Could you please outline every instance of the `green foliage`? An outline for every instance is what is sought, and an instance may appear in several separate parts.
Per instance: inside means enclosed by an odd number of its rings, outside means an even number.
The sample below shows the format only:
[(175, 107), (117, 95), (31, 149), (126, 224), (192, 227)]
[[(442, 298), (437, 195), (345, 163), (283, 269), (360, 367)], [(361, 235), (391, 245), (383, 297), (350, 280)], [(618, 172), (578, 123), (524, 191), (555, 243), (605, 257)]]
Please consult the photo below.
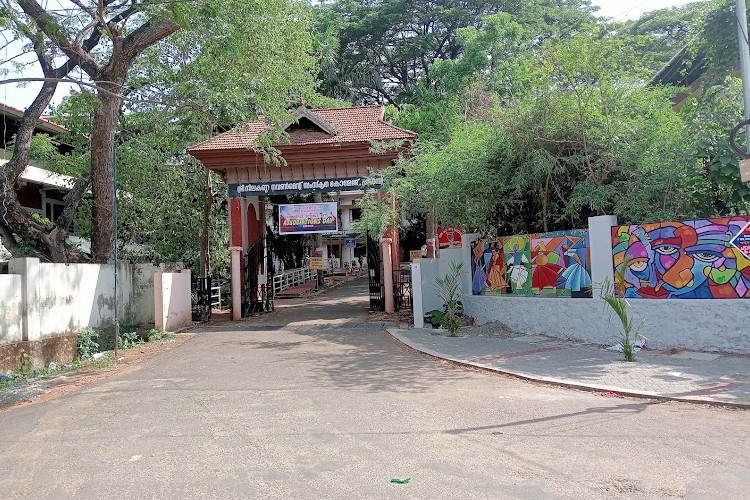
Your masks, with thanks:
[(151, 329), (147, 334), (147, 341), (150, 342), (161, 341), (166, 339), (170, 337), (170, 335), (168, 332), (160, 331), (155, 329)]
[(707, 85), (719, 84), (738, 67), (739, 62), (738, 45), (737, 15), (735, 8), (735, 2), (731, 0), (711, 0), (704, 3), (701, 22), (702, 28), (689, 45), (692, 54), (696, 57), (705, 56), (707, 63)]
[[(415, 103), (419, 98), (420, 88), (431, 89), (436, 81), (432, 66), (434, 62), (457, 59), (463, 50), (462, 44), (472, 43), (472, 30), (487, 24), (486, 16), (501, 13), (512, 14), (537, 43), (549, 39), (563, 38), (593, 22), (590, 3), (585, 0), (537, 0), (533, 2), (507, 2), (499, 0), (483, 0), (434, 2), (425, 0), (385, 0), (378, 2), (350, 0), (337, 0), (320, 4), (316, 7), (317, 25), (321, 47), (325, 48), (321, 90), (331, 96), (356, 101), (376, 102), (382, 97), (394, 104)], [(479, 51), (462, 62), (466, 70), (481, 64)]]
[(34, 366), (35, 362), (35, 358), (28, 353), (25, 349), (22, 349), (19, 356), (19, 363), (13, 372), (13, 375), (16, 377), (26, 379), (33, 377), (35, 372)]
[[(729, 76), (719, 85), (713, 85), (705, 88), (699, 96), (689, 100), (682, 109), (689, 134), (694, 138), (689, 151), (696, 159), (704, 171), (705, 183), (702, 187), (702, 198), (707, 201), (702, 209), (704, 213), (723, 215), (747, 212), (750, 207), (750, 191), (746, 183), (741, 182), (737, 156), (731, 151), (728, 133), (734, 125), (743, 119), (742, 111), (743, 107), (741, 81), (737, 78)], [(737, 139), (742, 145), (746, 143), (744, 133), (739, 133)]]
[(612, 27), (615, 32), (624, 35), (622, 39), (634, 47), (639, 54), (642, 64), (648, 68), (653, 75), (665, 65), (685, 46), (694, 42), (702, 31), (706, 16), (712, 2), (694, 2), (688, 4), (646, 12), (639, 19), (622, 23), (615, 23)]
[(362, 210), (360, 219), (353, 221), (352, 228), (362, 240), (368, 236), (378, 241), (391, 227), (397, 227), (399, 223), (398, 210), (393, 204), (396, 198), (398, 179), (398, 173), (393, 169), (389, 169), (383, 172), (383, 186), (379, 192), (364, 195), (361, 199), (357, 200), (355, 205)]
[[(433, 212), (440, 224), (461, 226), (483, 232), (488, 225), (496, 227), (499, 233), (534, 232), (585, 226), (589, 216), (614, 212), (625, 220), (649, 220), (693, 215), (703, 189), (702, 172), (689, 155), (689, 138), (682, 118), (673, 111), (670, 99), (675, 90), (667, 88), (644, 88), (639, 82), (635, 52), (620, 40), (583, 35), (545, 45), (535, 56), (535, 64), (527, 64), (528, 52), (523, 54), (517, 68), (531, 68), (523, 93), (499, 94), (492, 75), (505, 73), (505, 69), (485, 75), (486, 67), (478, 72), (481, 78), (468, 86), (463, 79), (461, 94), (443, 99), (435, 93), (423, 107), (407, 108), (397, 115), (399, 124), (411, 123), (428, 130), (388, 176), (398, 197), (402, 217)], [(370, 210), (380, 210), (377, 200), (370, 201)], [(514, 66), (512, 53), (503, 63)], [(667, 169), (664, 165), (683, 165), (678, 169)], [(457, 68), (460, 61), (442, 66)]]
[(78, 333), (77, 342), (77, 347), (78, 357), (83, 360), (90, 358), (94, 353), (99, 352), (100, 344), (99, 346), (99, 341), (101, 334), (100, 330), (92, 327), (85, 327)]
[(435, 284), (438, 296), (443, 303), (444, 309), (444, 313), (440, 324), (450, 332), (450, 336), (456, 336), (460, 325), (458, 318), (460, 297), (462, 271), (463, 269), (463, 263), (459, 262), (452, 262), (450, 269), (446, 275), (435, 279)]
[(434, 327), (441, 326), (445, 324), (445, 313), (440, 310), (432, 310), (427, 313), (426, 317), (430, 318), (429, 319), (429, 323)]
[(128, 330), (120, 333), (118, 340), (118, 348), (125, 349), (129, 349), (143, 344), (144, 340), (137, 330)]

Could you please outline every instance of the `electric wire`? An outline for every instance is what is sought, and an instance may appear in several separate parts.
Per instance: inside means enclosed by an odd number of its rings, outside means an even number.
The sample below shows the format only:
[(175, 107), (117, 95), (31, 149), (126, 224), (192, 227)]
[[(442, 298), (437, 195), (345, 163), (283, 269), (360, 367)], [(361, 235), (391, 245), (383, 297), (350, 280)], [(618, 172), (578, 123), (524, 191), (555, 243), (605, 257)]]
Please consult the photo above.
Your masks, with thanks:
[(617, 20), (616, 19), (624, 14), (628, 13), (646, 4), (650, 3), (655, 0), (646, 0), (632, 7), (617, 14), (612, 17), (613, 20)]

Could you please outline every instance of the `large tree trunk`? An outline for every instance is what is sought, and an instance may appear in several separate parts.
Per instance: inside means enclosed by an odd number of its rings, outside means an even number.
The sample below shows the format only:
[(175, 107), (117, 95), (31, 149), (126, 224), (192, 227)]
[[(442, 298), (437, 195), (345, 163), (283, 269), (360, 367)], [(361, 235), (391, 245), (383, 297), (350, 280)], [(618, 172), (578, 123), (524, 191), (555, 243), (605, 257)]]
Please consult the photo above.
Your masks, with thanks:
[[(120, 110), (121, 100), (119, 96), (119, 86), (111, 84), (101, 84), (103, 91), (99, 92), (100, 105), (96, 107), (93, 118), (93, 125), (91, 143), (91, 184), (93, 197), (92, 218), (92, 262), (107, 263), (113, 258), (114, 243), (114, 230), (113, 203), (115, 194), (114, 181), (114, 155), (115, 133)], [(120, 79), (117, 83), (121, 83), (125, 79)]]

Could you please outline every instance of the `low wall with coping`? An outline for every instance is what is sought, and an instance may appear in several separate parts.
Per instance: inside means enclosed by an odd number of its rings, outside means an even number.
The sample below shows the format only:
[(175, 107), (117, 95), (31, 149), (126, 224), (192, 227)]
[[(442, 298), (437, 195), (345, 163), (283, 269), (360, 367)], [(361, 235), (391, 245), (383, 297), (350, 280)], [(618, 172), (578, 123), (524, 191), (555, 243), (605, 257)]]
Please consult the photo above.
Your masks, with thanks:
[[(608, 307), (594, 289), (594, 298), (526, 297), (519, 296), (473, 295), (471, 267), (472, 259), (471, 242), (479, 239), (478, 235), (464, 235), (462, 248), (448, 252), (441, 251), (441, 259), (423, 261), (412, 266), (414, 289), (414, 321), (416, 327), (422, 327), (424, 311), (442, 308), (434, 288), (434, 277), (445, 274), (450, 262), (457, 260), (463, 261), (462, 298), (465, 313), (473, 317), (478, 325), (494, 321), (501, 322), (525, 334), (543, 334), (559, 338), (604, 345), (616, 345), (622, 332), (619, 320), (609, 312)], [(745, 323), (750, 315), (750, 299), (656, 299), (634, 298), (628, 300), (635, 323), (644, 320), (643, 333), (650, 348), (659, 350), (675, 347), (690, 350), (750, 354), (750, 332)], [(617, 218), (610, 216), (589, 218), (589, 228), (592, 283), (600, 284), (613, 279), (614, 269), (612, 254), (611, 228), (617, 225)]]
[[(148, 264), (132, 264), (122, 261), (118, 267), (118, 293), (115, 299), (114, 266), (110, 264), (72, 264), (42, 263), (36, 258), (10, 259), (9, 274), (0, 276), (0, 372), (9, 371), (16, 367), (22, 350), (36, 358), (37, 364), (46, 364), (52, 361), (68, 361), (74, 356), (76, 335), (83, 327), (106, 327), (114, 324), (116, 304), (120, 324), (154, 324), (154, 274), (162, 269)], [(188, 274), (187, 294), (189, 299), (190, 282)]]
[[(643, 333), (650, 348), (659, 350), (675, 347), (691, 350), (727, 352), (750, 355), (750, 337), (746, 326), (746, 318), (750, 317), (750, 300), (700, 300), (666, 299), (662, 300), (631, 300), (632, 311), (637, 323), (644, 319)], [(619, 320), (610, 314), (605, 302), (599, 298), (583, 299), (545, 299), (522, 297), (502, 297), (465, 295), (464, 300), (465, 313), (474, 318), (477, 324), (499, 321), (525, 334), (542, 334), (560, 338), (612, 346), (617, 343), (621, 330)]]

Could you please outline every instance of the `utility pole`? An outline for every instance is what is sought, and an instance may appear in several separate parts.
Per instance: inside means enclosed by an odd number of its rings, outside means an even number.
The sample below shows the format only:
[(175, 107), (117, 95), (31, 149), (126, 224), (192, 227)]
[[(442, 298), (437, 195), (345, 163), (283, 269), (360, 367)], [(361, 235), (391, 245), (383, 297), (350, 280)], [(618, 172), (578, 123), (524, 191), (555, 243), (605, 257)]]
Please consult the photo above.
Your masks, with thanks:
[[(315, 252), (319, 248), (323, 248), (323, 236), (321, 233), (317, 233), (314, 235), (315, 241)], [(317, 284), (319, 289), (324, 288), (324, 270), (320, 269), (317, 272)], [(322, 203), (322, 193), (313, 193), (313, 199), (315, 203)], [(325, 250), (322, 256), (327, 256)]]
[[(739, 45), (740, 67), (743, 86), (744, 118), (747, 123), (750, 119), (750, 50), (748, 37), (747, 16), (746, 4), (745, 0), (736, 0), (736, 11)], [(743, 182), (750, 182), (750, 160), (744, 158), (740, 159), (740, 177)], [(750, 157), (750, 123), (745, 125), (746, 145), (746, 151)]]
[(114, 189), (113, 204), (114, 232), (114, 246), (113, 250), (114, 268), (114, 356), (117, 361), (119, 354), (118, 350), (119, 338), (119, 331), (120, 327), (118, 309), (118, 295), (119, 291), (118, 282), (118, 268), (119, 264), (118, 255), (118, 201), (117, 178), (117, 165), (116, 144), (113, 150), (113, 185)]
[[(744, 117), (745, 120), (750, 119), (750, 48), (748, 45), (748, 33), (746, 4), (745, 0), (736, 0), (736, 11), (739, 45), (740, 67), (743, 85)], [(750, 125), (746, 125), (745, 130), (747, 141), (747, 150), (750, 154)]]

